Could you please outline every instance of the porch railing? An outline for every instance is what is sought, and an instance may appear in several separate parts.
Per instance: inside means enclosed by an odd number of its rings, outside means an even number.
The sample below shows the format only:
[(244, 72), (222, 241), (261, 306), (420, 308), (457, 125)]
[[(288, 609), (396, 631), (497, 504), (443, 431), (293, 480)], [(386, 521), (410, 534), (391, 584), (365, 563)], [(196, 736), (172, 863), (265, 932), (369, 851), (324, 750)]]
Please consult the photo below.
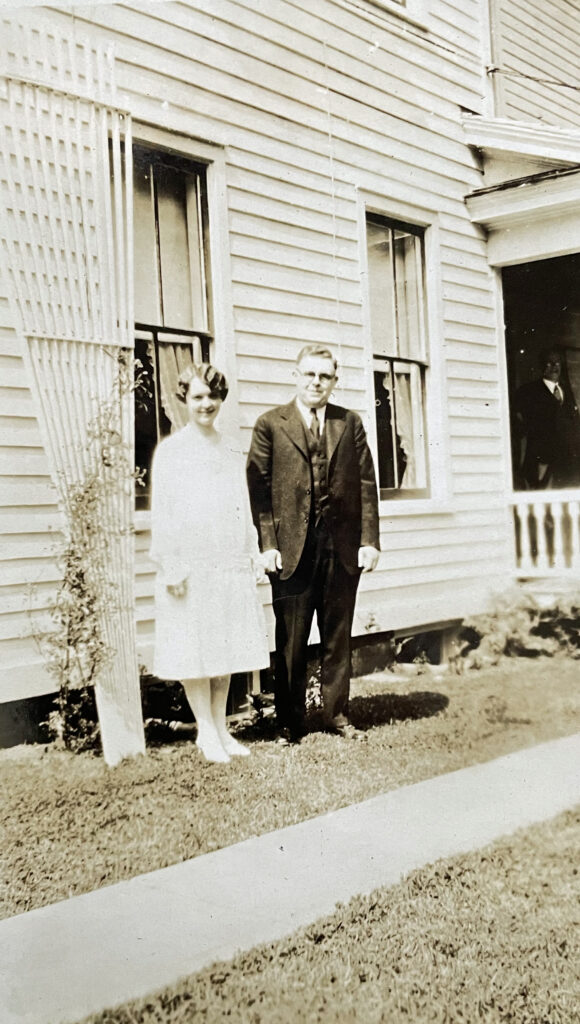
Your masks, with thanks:
[(580, 573), (580, 489), (573, 490), (535, 491), (517, 492), (512, 495), (511, 502), (514, 526), (516, 565), (518, 576), (535, 576)]

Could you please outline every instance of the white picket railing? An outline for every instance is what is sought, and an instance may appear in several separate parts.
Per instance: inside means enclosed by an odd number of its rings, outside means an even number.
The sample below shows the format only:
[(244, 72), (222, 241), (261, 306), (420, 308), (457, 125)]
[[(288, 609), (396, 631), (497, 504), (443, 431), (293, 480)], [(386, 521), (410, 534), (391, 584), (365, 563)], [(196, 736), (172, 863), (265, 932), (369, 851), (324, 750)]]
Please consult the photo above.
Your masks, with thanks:
[(550, 576), (580, 573), (580, 490), (533, 491), (517, 492), (512, 495), (510, 503), (513, 513), (516, 566), (518, 576)]

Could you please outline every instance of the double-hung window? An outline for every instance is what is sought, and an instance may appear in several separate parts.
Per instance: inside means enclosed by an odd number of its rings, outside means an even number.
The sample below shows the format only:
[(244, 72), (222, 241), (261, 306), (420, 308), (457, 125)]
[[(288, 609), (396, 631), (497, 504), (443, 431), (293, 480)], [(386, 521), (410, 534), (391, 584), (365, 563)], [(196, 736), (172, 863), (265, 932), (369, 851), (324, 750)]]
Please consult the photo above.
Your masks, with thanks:
[(175, 396), (178, 375), (186, 366), (209, 358), (212, 335), (207, 203), (205, 166), (155, 149), (136, 146), (133, 151), (134, 212), (135, 378), (135, 431), (136, 465), (140, 480), (137, 487), (137, 508), (148, 509), (150, 496), (150, 470), (153, 451), (161, 437), (185, 424), (186, 409)]
[(379, 485), (381, 499), (428, 497), (425, 397), (427, 362), (427, 328), (425, 286), (425, 252), (423, 228), (367, 213), (367, 259), (369, 283), (370, 321), (373, 351), (373, 367)]

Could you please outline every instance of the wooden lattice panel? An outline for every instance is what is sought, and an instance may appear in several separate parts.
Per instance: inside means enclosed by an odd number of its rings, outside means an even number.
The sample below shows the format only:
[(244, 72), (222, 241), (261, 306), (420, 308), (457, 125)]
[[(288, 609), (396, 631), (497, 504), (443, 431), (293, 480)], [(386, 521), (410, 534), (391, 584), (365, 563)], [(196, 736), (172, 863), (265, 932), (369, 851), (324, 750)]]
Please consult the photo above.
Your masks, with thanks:
[(0, 53), (5, 74), (0, 109), (0, 190), (3, 212), (1, 235), (23, 334), (132, 346), (131, 195), (131, 141), (129, 116), (104, 101), (115, 97), (111, 52), (42, 32), (18, 21), (0, 40)]
[(96, 481), (97, 496), (95, 542), (104, 591), (111, 597), (99, 625), (112, 656), (95, 685), (105, 758), (110, 764), (144, 749), (134, 622), (132, 513), (133, 509), (131, 396), (122, 349), (133, 348), (132, 269), (132, 178), (130, 118), (115, 106), (114, 59), (110, 50), (42, 26), (35, 10), (16, 19), (0, 18), (0, 215), (0, 252), (17, 323), (25, 341), (29, 377), (52, 474), (65, 515), (65, 533), (71, 538), (71, 498)]

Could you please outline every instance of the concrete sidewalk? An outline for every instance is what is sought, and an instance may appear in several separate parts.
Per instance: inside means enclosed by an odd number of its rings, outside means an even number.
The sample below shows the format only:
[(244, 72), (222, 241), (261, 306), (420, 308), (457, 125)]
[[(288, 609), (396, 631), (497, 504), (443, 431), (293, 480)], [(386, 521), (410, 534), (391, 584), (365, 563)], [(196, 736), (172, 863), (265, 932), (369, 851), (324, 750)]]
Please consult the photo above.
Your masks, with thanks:
[(137, 878), (0, 922), (0, 1013), (2, 1024), (58, 1024), (76, 1022), (88, 1014), (148, 994), (214, 962), (266, 941), (278, 939), (332, 911), (337, 903), (399, 881), (407, 872), (433, 861), (477, 848), (522, 827), (550, 818), (580, 802), (580, 738), (580, 733), (381, 795), (363, 802)]

